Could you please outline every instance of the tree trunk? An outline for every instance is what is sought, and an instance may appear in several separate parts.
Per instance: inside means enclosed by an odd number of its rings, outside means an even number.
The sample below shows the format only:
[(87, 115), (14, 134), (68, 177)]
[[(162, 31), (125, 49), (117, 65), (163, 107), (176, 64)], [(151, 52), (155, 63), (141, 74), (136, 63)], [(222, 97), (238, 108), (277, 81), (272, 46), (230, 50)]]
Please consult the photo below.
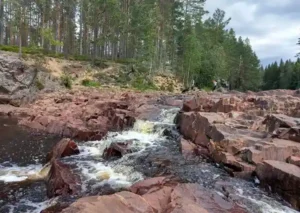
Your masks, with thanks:
[(3, 44), (4, 26), (3, 22), (4, 20), (4, 13), (3, 15), (4, 11), (4, 4), (3, 0), (0, 0), (0, 44)]

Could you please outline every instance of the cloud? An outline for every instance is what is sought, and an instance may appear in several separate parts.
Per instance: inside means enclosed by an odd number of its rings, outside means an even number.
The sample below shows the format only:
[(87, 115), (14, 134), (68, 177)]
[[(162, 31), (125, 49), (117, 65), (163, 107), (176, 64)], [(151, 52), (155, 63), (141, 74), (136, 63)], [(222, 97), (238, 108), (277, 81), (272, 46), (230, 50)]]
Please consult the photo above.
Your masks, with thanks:
[(248, 37), (250, 40), (253, 48), (264, 65), (270, 62), (271, 59), (279, 61), (282, 57), (284, 60), (289, 59), (295, 60), (295, 55), (300, 49), (296, 44), (298, 39), (300, 36), (300, 15), (299, 11), (300, 5), (300, 0), (219, 0), (207, 0), (205, 8), (207, 10), (212, 14), (217, 8), (224, 10), (227, 16), (233, 18), (228, 27), (232, 27), (238, 36), (242, 36), (244, 38)]

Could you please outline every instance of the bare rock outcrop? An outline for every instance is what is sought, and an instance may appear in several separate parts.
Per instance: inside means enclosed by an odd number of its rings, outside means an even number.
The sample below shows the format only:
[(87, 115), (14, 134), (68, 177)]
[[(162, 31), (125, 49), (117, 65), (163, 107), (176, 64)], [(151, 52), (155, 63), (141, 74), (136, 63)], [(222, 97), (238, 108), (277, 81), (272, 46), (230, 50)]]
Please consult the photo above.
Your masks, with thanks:
[(107, 196), (89, 197), (80, 199), (67, 208), (62, 211), (64, 213), (78, 213), (82, 212), (95, 213), (101, 209), (101, 212), (110, 213), (116, 213), (120, 212), (125, 213), (174, 213), (178, 212), (185, 213), (217, 213), (221, 212), (228, 213), (246, 213), (246, 210), (230, 199), (225, 199), (216, 193), (211, 192), (196, 184), (180, 184), (175, 182), (170, 179), (163, 177), (160, 177), (138, 182), (131, 187), (131, 192), (122, 192)]
[(149, 95), (135, 92), (127, 92), (123, 93), (96, 89), (80, 89), (82, 90), (66, 91), (57, 93), (45, 94), (41, 95), (36, 101), (29, 105), (24, 106), (20, 108), (11, 108), (8, 112), (7, 108), (0, 108), (0, 113), (17, 117), (19, 120), (19, 124), (41, 131), (44, 131), (64, 137), (75, 138), (81, 140), (98, 140), (105, 136), (108, 131), (119, 131), (133, 126), (136, 118), (145, 119), (149, 117), (158, 115), (158, 107), (155, 106), (156, 94)]
[[(184, 156), (195, 154), (195, 150), (203, 150), (199, 154), (210, 158), (224, 167), (224, 169), (234, 176), (250, 179), (259, 166), (260, 173), (269, 173), (268, 178), (263, 178), (264, 182), (281, 185), (282, 179), (280, 181), (278, 169), (268, 169), (282, 164), (287, 164), (289, 168), (295, 168), (298, 162), (297, 160), (300, 155), (300, 122), (299, 117), (300, 101), (299, 97), (295, 96), (293, 91), (280, 90), (256, 93), (239, 93), (235, 94), (229, 93), (221, 95), (216, 93), (197, 95), (193, 98), (184, 102), (182, 109), (178, 115), (176, 121), (179, 131), (188, 142), (183, 141), (183, 148), (182, 152)], [(295, 208), (299, 208), (298, 204), (294, 202), (298, 195), (295, 191), (290, 194), (282, 193), (286, 200), (290, 201)], [(295, 184), (300, 180), (299, 176), (292, 176)], [(288, 171), (283, 171), (279, 168), (281, 174), (287, 173), (286, 176), (290, 177)], [(266, 162), (277, 162), (275, 166), (266, 164), (266, 163)]]
[(30, 65), (21, 59), (19, 59), (18, 55), (13, 53), (5, 53), (0, 51), (0, 104), (7, 104), (12, 105), (18, 107), (22, 105), (22, 103), (27, 103), (32, 102), (40, 91), (42, 89), (46, 91), (54, 91), (57, 89), (62, 89), (59, 80), (54, 77), (46, 70), (36, 65)]

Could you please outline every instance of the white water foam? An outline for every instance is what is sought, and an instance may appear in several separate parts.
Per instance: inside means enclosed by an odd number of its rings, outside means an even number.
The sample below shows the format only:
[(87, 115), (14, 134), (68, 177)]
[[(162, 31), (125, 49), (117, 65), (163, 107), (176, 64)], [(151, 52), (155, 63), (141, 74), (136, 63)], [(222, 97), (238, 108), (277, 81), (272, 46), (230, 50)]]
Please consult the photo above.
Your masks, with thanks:
[(259, 199), (255, 199), (249, 196), (243, 196), (241, 195), (239, 196), (251, 202), (256, 210), (255, 210), (257, 213), (257, 210), (262, 213), (297, 213), (297, 211), (282, 205), (274, 200), (274, 201), (265, 202), (263, 199), (257, 200)]
[(29, 177), (40, 172), (43, 167), (41, 164), (34, 165), (30, 165), (25, 167), (20, 167), (16, 165), (5, 166), (4, 167), (2, 163), (0, 166), (0, 181), (2, 181), (6, 183), (17, 182), (21, 182), (25, 180)]

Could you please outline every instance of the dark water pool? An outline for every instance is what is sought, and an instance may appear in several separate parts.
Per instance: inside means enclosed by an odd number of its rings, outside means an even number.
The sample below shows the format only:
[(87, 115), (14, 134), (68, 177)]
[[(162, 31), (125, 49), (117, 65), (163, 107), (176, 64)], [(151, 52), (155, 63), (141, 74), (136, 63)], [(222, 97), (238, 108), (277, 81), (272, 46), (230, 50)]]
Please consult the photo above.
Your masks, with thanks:
[(21, 166), (39, 162), (43, 161), (45, 154), (51, 150), (51, 149), (61, 138), (57, 136), (41, 133), (34, 131), (30, 131), (26, 128), (17, 125), (17, 120), (9, 117), (0, 117), (0, 163), (8, 162), (17, 164)]

